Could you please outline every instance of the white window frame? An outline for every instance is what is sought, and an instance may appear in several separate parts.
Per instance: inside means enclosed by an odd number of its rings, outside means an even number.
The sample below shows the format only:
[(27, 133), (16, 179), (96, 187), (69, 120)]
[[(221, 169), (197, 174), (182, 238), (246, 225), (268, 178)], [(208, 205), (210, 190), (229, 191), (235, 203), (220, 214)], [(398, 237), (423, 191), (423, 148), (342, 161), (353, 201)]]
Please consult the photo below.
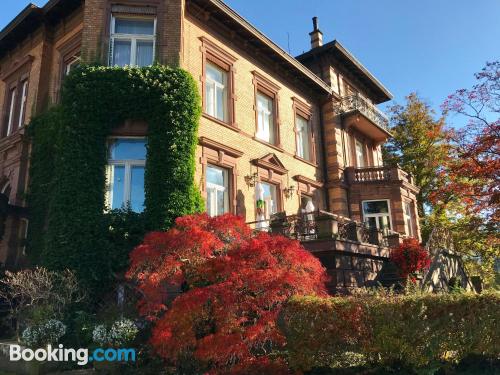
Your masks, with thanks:
[(64, 75), (68, 75), (74, 65), (80, 62), (81, 58), (79, 55), (74, 55), (66, 62), (64, 71)]
[[(312, 153), (312, 146), (311, 142), (312, 134), (310, 121), (306, 118), (298, 114), (297, 113), (295, 121), (296, 122), (297, 142), (297, 156), (305, 160), (311, 161), (313, 160)], [(304, 121), (306, 125), (304, 130), (299, 130), (299, 121), (300, 119)], [(305, 151), (306, 146), (307, 148), (308, 154), (306, 158)]]
[[(223, 186), (208, 182), (207, 178), (208, 174), (206, 172), (205, 180), (206, 184), (207, 198), (207, 205), (210, 205), (210, 211), (216, 214), (212, 215), (209, 211), (209, 216), (217, 216), (218, 208), (217, 192), (222, 192), (224, 196), (224, 204), (223, 213), (227, 213), (230, 211), (229, 202), (229, 188), (230, 190), (229, 181), (229, 172), (226, 168), (220, 167), (216, 165), (211, 164), (207, 164), (207, 169), (212, 168), (220, 170), (223, 172), (223, 179), (227, 186)], [(211, 201), (208, 200), (208, 193), (209, 189), (213, 189), (216, 193)]]
[[(222, 121), (226, 122), (228, 119), (228, 109), (227, 90), (228, 72), (218, 66), (214, 64), (207, 60), (206, 65), (211, 67), (223, 73), (223, 84), (216, 81), (209, 77), (206, 73), (206, 66), (205, 69), (205, 110), (207, 114)], [(223, 93), (223, 111), (222, 118), (218, 118), (217, 113), (218, 103), (217, 98), (217, 89), (221, 89)], [(208, 106), (208, 93), (209, 91), (208, 86), (213, 84), (214, 88), (212, 102), (214, 107), (210, 108)]]
[[(366, 167), (366, 156), (365, 147), (364, 143), (356, 139), (355, 140), (355, 147), (356, 163), (358, 168), (362, 168)], [(360, 149), (357, 148), (360, 147)]]
[[(372, 200), (363, 200), (361, 203), (362, 212), (363, 216), (363, 222), (367, 224), (367, 218), (374, 217), (376, 220), (377, 229), (380, 230), (382, 229), (378, 227), (379, 223), (378, 218), (380, 217), (384, 217), (389, 216), (389, 223), (390, 227), (389, 230), (394, 230), (393, 228), (391, 209), (390, 199), (374, 199)], [(364, 203), (373, 202), (380, 202), (378, 201), (383, 201), (387, 202), (388, 212), (388, 213), (366, 214), (364, 210)]]
[[(106, 197), (106, 206), (112, 209), (113, 198), (114, 170), (113, 166), (125, 166), (124, 183), (124, 199), (123, 204), (126, 205), (130, 203), (131, 195), (131, 171), (134, 166), (145, 167), (146, 163), (146, 159), (125, 159), (121, 160), (111, 159), (111, 155), (108, 156), (107, 169), (106, 174), (108, 187)], [(128, 140), (138, 139), (143, 140), (147, 143), (146, 137), (110, 137), (108, 140), (108, 151), (109, 153), (110, 147), (115, 140), (123, 139)]]
[(27, 98), (28, 90), (28, 81), (27, 79), (23, 81), (22, 80), (21, 86), (22, 84), (21, 94), (21, 98), (18, 123), (18, 128), (21, 128), (24, 124), (24, 114), (26, 107)]
[[(272, 191), (274, 190), (274, 201), (271, 193), (271, 197), (268, 197), (264, 199), (264, 216), (265, 220), (269, 220), (271, 216), (275, 213), (279, 212), (279, 206), (278, 208), (279, 203), (278, 199), (279, 199), (278, 195), (279, 191), (279, 186), (270, 182), (264, 181), (259, 182), (264, 185), (268, 185), (272, 187), (274, 187), (269, 190)], [(274, 212), (271, 212), (270, 207), (270, 202), (273, 202), (274, 210)]]
[[(405, 230), (408, 237), (413, 237), (415, 236), (413, 223), (412, 212), (413, 211), (412, 202), (408, 201), (403, 201), (403, 211), (405, 223)], [(408, 208), (409, 212), (406, 212)]]
[(6, 136), (8, 136), (12, 133), (12, 129), (14, 121), (15, 113), (15, 109), (17, 89), (16, 86), (9, 91), (9, 95), (10, 99), (9, 109), (8, 124)]
[[(157, 21), (156, 17), (136, 16), (116, 15), (112, 14), (111, 19), (110, 46), (109, 60), (108, 65), (115, 66), (113, 59), (114, 59), (114, 48), (115, 40), (130, 41), (131, 45), (130, 62), (129, 66), (136, 66), (137, 42), (147, 41), (148, 42), (153, 41), (152, 61), (153, 63), (156, 55), (156, 39)], [(153, 20), (154, 26), (152, 35), (134, 34), (115, 33), (115, 25), (116, 19), (143, 20)]]
[[(259, 139), (271, 144), (275, 144), (275, 138), (276, 138), (274, 126), (274, 101), (275, 99), (264, 93), (257, 91), (256, 97), (257, 117), (257, 128), (256, 137)], [(271, 101), (271, 111), (269, 108), (265, 108), (261, 101), (259, 101), (259, 97), (263, 97)], [(264, 116), (268, 117), (268, 127), (266, 130), (265, 125)]]

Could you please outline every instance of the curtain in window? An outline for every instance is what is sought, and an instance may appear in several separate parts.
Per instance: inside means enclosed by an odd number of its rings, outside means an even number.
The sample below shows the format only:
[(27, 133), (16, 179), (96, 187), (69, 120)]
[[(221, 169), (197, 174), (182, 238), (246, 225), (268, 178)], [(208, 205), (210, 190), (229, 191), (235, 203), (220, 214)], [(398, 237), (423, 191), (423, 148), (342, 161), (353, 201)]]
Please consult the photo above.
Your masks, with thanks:
[(144, 66), (148, 66), (153, 64), (153, 42), (151, 41), (139, 41), (138, 40), (137, 45), (136, 65), (141, 67)]
[(117, 65), (121, 67), (127, 65), (131, 65), (131, 41), (114, 40), (113, 57), (113, 65)]
[(121, 19), (117, 18), (115, 21), (115, 33), (127, 34), (144, 35), (153, 35), (154, 31), (154, 20), (143, 20), (125, 19)]

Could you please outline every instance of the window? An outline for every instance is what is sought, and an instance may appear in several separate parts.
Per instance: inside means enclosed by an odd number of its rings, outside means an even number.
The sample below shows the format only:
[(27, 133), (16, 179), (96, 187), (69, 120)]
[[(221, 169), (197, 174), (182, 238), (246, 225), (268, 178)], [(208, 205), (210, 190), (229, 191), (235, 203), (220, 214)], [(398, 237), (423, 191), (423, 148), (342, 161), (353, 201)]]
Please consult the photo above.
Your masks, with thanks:
[(211, 165), (207, 165), (206, 178), (206, 183), (207, 199), (206, 203), (207, 207), (207, 213), (211, 216), (217, 216), (229, 212), (229, 193), (228, 170)]
[(297, 156), (306, 160), (312, 161), (311, 142), (312, 138), (312, 134), (310, 125), (308, 120), (301, 116), (296, 116), (296, 121), (297, 143)]
[(303, 213), (307, 212), (308, 208), (312, 207), (314, 207), (314, 204), (313, 197), (308, 195), (302, 194), (300, 196), (300, 209), (301, 213)]
[(7, 132), (6, 134), (7, 136), (11, 134), (13, 125), (15, 120), (14, 119), (15, 115), (16, 99), (16, 88), (14, 88), (10, 90), (9, 100), (10, 98), (9, 104), (7, 126)]
[(388, 200), (376, 200), (372, 201), (362, 201), (363, 214), (364, 222), (367, 223), (370, 228), (375, 228), (379, 230), (391, 230), (391, 222), (389, 202)]
[(261, 182), (264, 193), (263, 196), (264, 200), (264, 204), (263, 213), (266, 220), (270, 219), (271, 215), (277, 213), (278, 211), (277, 188), (277, 186), (269, 183)]
[(227, 106), (228, 102), (227, 97), (227, 72), (212, 63), (206, 63), (205, 95), (206, 107), (205, 109), (207, 114), (227, 123), (228, 117), (228, 111)]
[(144, 209), (144, 200), (145, 196), (144, 187), (144, 173), (146, 157), (146, 141), (142, 138), (115, 138), (111, 140), (109, 148), (108, 171), (108, 191), (107, 200), (108, 206), (112, 209), (121, 208), (129, 205), (132, 210), (136, 212), (142, 212)]
[(275, 144), (276, 140), (274, 124), (274, 107), (273, 98), (270, 97), (258, 91), (256, 100), (257, 104), (257, 128), (256, 137), (268, 143)]
[(21, 128), (24, 124), (24, 120), (26, 107), (28, 88), (28, 80), (24, 80), (21, 84), (21, 100), (19, 114), (18, 124), (18, 128)]
[(403, 202), (404, 206), (404, 212), (405, 226), (406, 234), (410, 237), (414, 237), (414, 232), (412, 216), (413, 211), (411, 202)]
[(356, 161), (357, 167), (362, 168), (366, 166), (365, 161), (365, 151), (364, 144), (361, 142), (357, 140), (356, 139), (355, 143)]
[(155, 47), (156, 19), (152, 18), (138, 18), (112, 17), (111, 38), (110, 65), (125, 66), (125, 65), (138, 66), (145, 66), (152, 65), (154, 57)]
[(79, 55), (74, 55), (70, 57), (69, 60), (65, 61), (64, 66), (64, 75), (68, 75), (71, 71), (72, 70), (80, 65), (80, 63), (81, 59)]

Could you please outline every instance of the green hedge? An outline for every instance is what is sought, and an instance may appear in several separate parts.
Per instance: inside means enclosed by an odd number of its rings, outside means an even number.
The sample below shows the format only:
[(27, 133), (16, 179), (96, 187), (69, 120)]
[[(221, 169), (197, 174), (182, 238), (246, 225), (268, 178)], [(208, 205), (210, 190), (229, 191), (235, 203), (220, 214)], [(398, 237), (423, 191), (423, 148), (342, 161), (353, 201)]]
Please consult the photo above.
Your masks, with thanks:
[(128, 119), (145, 121), (148, 125), (145, 177), (145, 211), (143, 216), (147, 230), (167, 229), (176, 217), (202, 210), (202, 200), (194, 180), (197, 131), (201, 109), (197, 86), (190, 74), (181, 69), (156, 65), (148, 68), (127, 68), (92, 66), (82, 66), (65, 78), (61, 103), (33, 120), (29, 127), (32, 143), (30, 189), (28, 199), (32, 211), (28, 250), (33, 261), (52, 269), (70, 268), (76, 270), (82, 281), (92, 287), (102, 287), (102, 282), (110, 278), (116, 258), (108, 256), (113, 246), (108, 233), (109, 220), (104, 216), (107, 154), (107, 139), (113, 127)]
[(320, 368), (336, 368), (354, 366), (388, 366), (401, 365), (413, 368), (424, 368), (436, 363), (449, 362), (456, 362), (470, 355), (478, 355), (488, 358), (497, 358), (500, 354), (500, 325), (498, 320), (500, 308), (500, 294), (484, 294), (478, 295), (468, 294), (444, 295), (427, 295), (376, 297), (372, 296), (360, 297), (337, 297), (325, 299), (313, 297), (293, 298), (285, 307), (280, 318), (280, 326), (286, 337), (290, 364), (292, 368), (307, 371)]

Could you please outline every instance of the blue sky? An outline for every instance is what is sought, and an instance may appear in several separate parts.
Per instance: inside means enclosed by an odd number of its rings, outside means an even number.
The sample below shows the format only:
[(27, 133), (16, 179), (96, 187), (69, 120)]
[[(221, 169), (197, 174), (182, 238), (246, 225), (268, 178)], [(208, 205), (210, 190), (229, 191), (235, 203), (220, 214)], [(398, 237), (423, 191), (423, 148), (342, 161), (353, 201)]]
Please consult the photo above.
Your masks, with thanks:
[[(318, 15), (325, 42), (336, 38), (363, 63), (394, 95), (396, 101), (401, 102), (408, 93), (416, 91), (437, 109), (447, 95), (459, 88), (470, 87), (474, 82), (473, 74), (482, 68), (485, 62), (500, 58), (500, 0), (424, 0), (412, 1), (390, 0), (242, 0), (226, 0), (228, 4), (284, 49), (288, 51), (288, 38), (291, 55), (297, 55), (309, 49), (309, 33), (312, 29), (311, 17)], [(0, 0), (0, 28), (4, 27), (30, 1), (18, 0)], [(42, 6), (46, 1), (34, 0), (35, 4)]]

